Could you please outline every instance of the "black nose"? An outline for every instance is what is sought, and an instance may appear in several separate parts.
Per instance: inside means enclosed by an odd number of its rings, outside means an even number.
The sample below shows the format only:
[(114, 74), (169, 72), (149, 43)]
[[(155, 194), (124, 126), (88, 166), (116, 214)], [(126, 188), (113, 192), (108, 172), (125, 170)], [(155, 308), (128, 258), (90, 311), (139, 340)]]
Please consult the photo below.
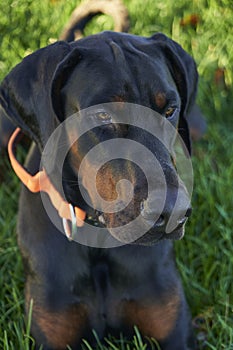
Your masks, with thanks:
[(163, 231), (168, 234), (172, 231), (183, 226), (186, 222), (192, 211), (191, 207), (188, 205), (185, 207), (180, 206), (176, 212), (173, 212), (173, 210), (174, 206), (169, 205), (166, 203), (161, 213), (158, 218), (158, 211), (154, 211), (150, 209), (146, 206), (144, 202), (141, 206), (141, 214), (145, 220), (150, 221), (156, 220), (153, 226), (153, 229), (158, 231), (159, 232)]
[[(167, 225), (171, 216), (171, 213), (165, 212), (163, 212), (159, 217), (157, 221), (155, 222), (154, 227), (155, 228), (166, 228)], [(184, 215), (181, 213), (180, 215), (176, 215), (179, 217), (176, 220), (176, 227), (181, 227), (186, 222), (188, 218), (191, 214), (192, 210), (191, 207), (189, 207)]]

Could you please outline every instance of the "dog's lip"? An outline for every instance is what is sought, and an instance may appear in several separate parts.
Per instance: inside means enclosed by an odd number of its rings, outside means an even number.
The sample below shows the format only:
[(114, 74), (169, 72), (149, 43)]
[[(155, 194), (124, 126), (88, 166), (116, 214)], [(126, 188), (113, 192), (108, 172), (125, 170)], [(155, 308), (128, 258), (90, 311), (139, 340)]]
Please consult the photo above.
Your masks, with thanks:
[(159, 236), (157, 235), (153, 237), (152, 236), (151, 234), (146, 233), (146, 234), (139, 238), (134, 242), (132, 243), (135, 244), (149, 246), (154, 245), (158, 243), (164, 239), (164, 234), (159, 235)]
[[(184, 228), (188, 218), (186, 217), (182, 220), (180, 220), (176, 228), (172, 231), (168, 233), (162, 227), (155, 229), (157, 228), (152, 228), (143, 235), (131, 243), (133, 244), (146, 245), (146, 246), (150, 245), (154, 245), (164, 240), (180, 240), (183, 238), (184, 234)], [(107, 223), (105, 220), (106, 219), (106, 215), (102, 212), (98, 211), (99, 212), (96, 211), (94, 215), (95, 216), (88, 215), (86, 221), (95, 226), (103, 227), (108, 228)]]
[(147, 245), (153, 245), (158, 243), (164, 240), (180, 240), (183, 238), (184, 234), (184, 225), (180, 225), (177, 227), (170, 233), (169, 234), (163, 231), (159, 232), (152, 229), (141, 237), (137, 239), (134, 243), (134, 244)]
[(183, 238), (184, 234), (184, 226), (186, 225), (182, 224), (184, 225), (180, 225), (174, 230), (170, 233), (167, 234), (167, 232), (164, 236), (165, 239), (175, 240), (179, 240)]

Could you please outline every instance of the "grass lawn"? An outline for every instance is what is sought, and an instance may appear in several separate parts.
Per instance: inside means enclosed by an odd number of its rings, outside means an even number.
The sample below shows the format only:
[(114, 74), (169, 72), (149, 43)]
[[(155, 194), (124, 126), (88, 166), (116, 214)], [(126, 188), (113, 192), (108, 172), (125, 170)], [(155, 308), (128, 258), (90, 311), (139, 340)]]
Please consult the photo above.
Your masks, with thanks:
[[(131, 16), (131, 32), (135, 34), (150, 35), (158, 31), (163, 32), (177, 41), (195, 58), (200, 76), (199, 85), (198, 102), (208, 122), (208, 131), (203, 139), (193, 145), (193, 164), (195, 179), (193, 198), (193, 214), (187, 225), (185, 239), (175, 243), (178, 265), (196, 326), (196, 332), (200, 349), (225, 350), (233, 349), (233, 248), (232, 239), (233, 217), (233, 91), (232, 87), (233, 77), (233, 33), (232, 29), (233, 9), (233, 0), (125, 0)], [(23, 289), (24, 279), (21, 259), (18, 250), (15, 231), (19, 182), (13, 175), (8, 163), (0, 177), (4, 177), (0, 190), (0, 349), (9, 350), (29, 350), (29, 334), (30, 324), (25, 324), (23, 312)], [(27, 54), (48, 44), (58, 37), (72, 10), (76, 5), (76, 0), (42, 0), (38, 1), (26, 0), (5, 0), (1, 6), (0, 25), (0, 80)], [(96, 18), (85, 32), (89, 34), (107, 29), (112, 29), (112, 20), (106, 16)], [(131, 345), (131, 349), (145, 349), (139, 335), (136, 330), (135, 340)], [(128, 349), (130, 345), (125, 345), (121, 342), (115, 347), (109, 343), (108, 349)], [(0, 164), (7, 163), (4, 159), (0, 159)], [(154, 348), (158, 349), (155, 341)]]

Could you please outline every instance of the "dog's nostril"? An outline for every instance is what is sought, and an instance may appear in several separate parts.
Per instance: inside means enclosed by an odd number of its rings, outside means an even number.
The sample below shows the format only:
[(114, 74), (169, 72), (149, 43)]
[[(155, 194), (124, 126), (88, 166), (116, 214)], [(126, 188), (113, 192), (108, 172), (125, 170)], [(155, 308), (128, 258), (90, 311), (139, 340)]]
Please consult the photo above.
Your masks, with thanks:
[(157, 227), (161, 227), (165, 225), (166, 223), (166, 221), (164, 215), (160, 215), (159, 219), (156, 221), (155, 226)]

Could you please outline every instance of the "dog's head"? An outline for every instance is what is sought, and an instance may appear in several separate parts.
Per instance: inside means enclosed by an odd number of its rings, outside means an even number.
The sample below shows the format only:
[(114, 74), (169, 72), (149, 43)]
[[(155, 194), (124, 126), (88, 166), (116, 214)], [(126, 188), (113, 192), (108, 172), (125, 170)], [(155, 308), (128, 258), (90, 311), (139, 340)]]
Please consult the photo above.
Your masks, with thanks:
[[(78, 112), (91, 109), (92, 112), (84, 116), (88, 121), (97, 120), (97, 126), (84, 133), (72, 146), (63, 166), (64, 190), (69, 202), (82, 208), (88, 212), (93, 208), (100, 212), (101, 219), (115, 237), (121, 241), (126, 241), (121, 229), (113, 229), (129, 223), (140, 215), (145, 221), (154, 222), (143, 236), (137, 239), (137, 243), (150, 244), (161, 238), (180, 238), (183, 234), (183, 227), (191, 208), (185, 187), (180, 185), (179, 177), (170, 150), (159, 140), (149, 132), (145, 115), (138, 116), (144, 121), (145, 128), (124, 121), (124, 116), (130, 114), (129, 105), (139, 105), (160, 114), (161, 118), (167, 121), (178, 131), (189, 153), (190, 151), (189, 132), (186, 117), (195, 99), (197, 80), (197, 73), (193, 59), (176, 43), (162, 34), (157, 34), (149, 38), (111, 32), (104, 32), (72, 43), (58, 42), (38, 51), (27, 57), (17, 66), (12, 71), (1, 84), (0, 99), (3, 112), (18, 126), (36, 142), (41, 152), (56, 127), (70, 116)], [(130, 140), (142, 145), (154, 156), (162, 170), (166, 185), (164, 200), (160, 198), (162, 185), (151, 159), (145, 159), (143, 164), (149, 171), (146, 175), (141, 167), (133, 161), (135, 151), (133, 147), (125, 148), (125, 155), (109, 160), (98, 169), (96, 162), (86, 161), (86, 166), (81, 166), (83, 158), (94, 147), (100, 144), (102, 153), (109, 153), (105, 146), (109, 140)], [(56, 156), (51, 161), (50, 167), (51, 181), (58, 187), (56, 176), (62, 169), (56, 169), (56, 159), (59, 155), (60, 143), (58, 138)], [(166, 228), (177, 200), (178, 211), (176, 224), (167, 233)], [(101, 202), (114, 203), (120, 195), (118, 203), (128, 203), (119, 210), (108, 210)], [(121, 114), (121, 122), (115, 122), (114, 115)], [(143, 109), (138, 108), (139, 114), (143, 114)], [(85, 192), (86, 201), (81, 194)]]

